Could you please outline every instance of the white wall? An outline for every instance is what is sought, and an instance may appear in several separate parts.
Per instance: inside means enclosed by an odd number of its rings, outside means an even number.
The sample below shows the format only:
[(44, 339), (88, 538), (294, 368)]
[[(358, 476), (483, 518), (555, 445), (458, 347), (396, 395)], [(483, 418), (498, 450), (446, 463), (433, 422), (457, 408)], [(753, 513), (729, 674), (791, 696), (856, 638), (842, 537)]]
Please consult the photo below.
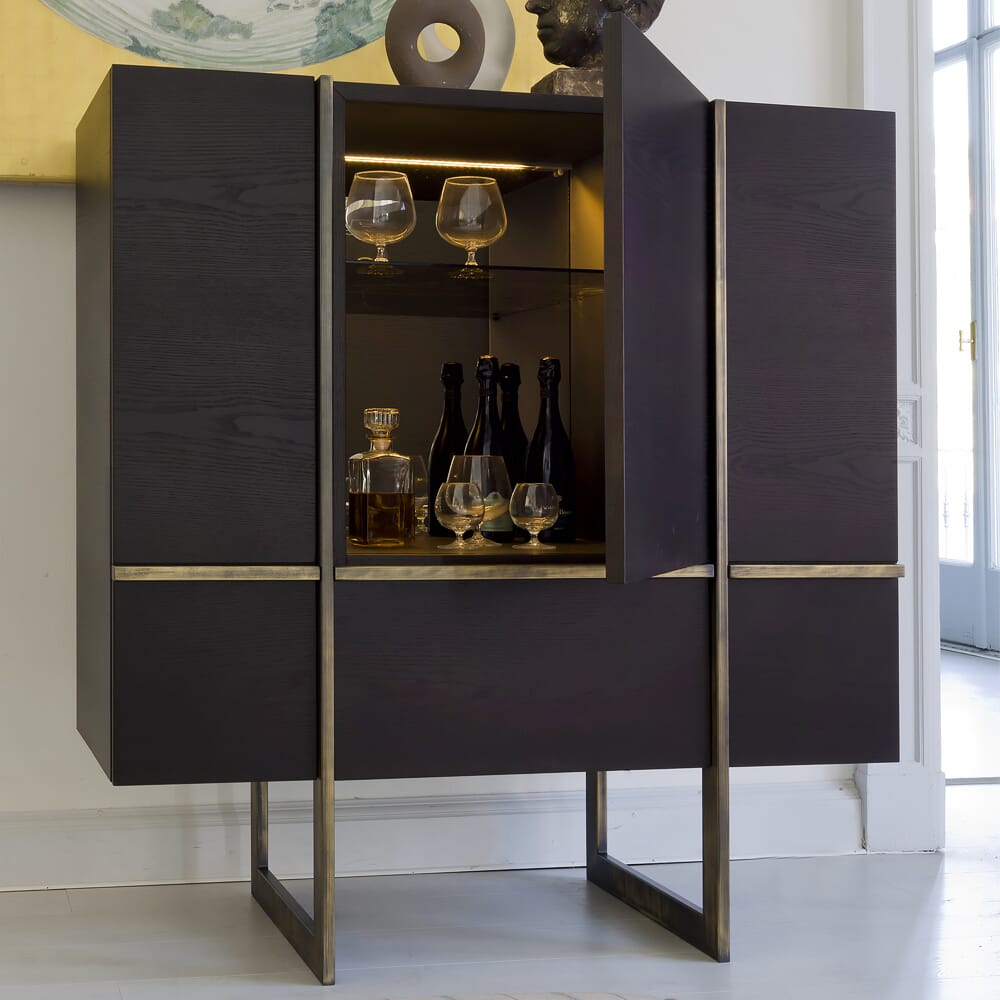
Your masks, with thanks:
[(856, 0), (666, 0), (661, 13), (648, 32), (648, 36), (708, 98), (767, 103), (842, 107), (852, 105), (858, 11)]
[[(0, 186), (0, 609), (0, 886), (246, 876), (246, 786), (112, 788), (75, 731), (74, 298), (74, 193), (68, 186)], [(546, 776), (356, 783), (339, 787), (338, 870), (350, 871), (575, 863), (583, 857), (581, 776)], [(714, 0), (669, 0), (649, 35), (708, 97), (800, 104), (849, 105), (860, 91), (857, 78), (859, 17), (855, 0)], [(733, 843), (735, 856), (853, 851), (862, 846), (861, 810), (850, 766), (800, 769), (764, 769), (734, 772)], [(620, 854), (634, 860), (692, 857), (698, 853), (698, 774), (653, 772), (613, 776), (611, 802)], [(307, 783), (271, 786), (279, 867), (289, 872), (309, 870)]]

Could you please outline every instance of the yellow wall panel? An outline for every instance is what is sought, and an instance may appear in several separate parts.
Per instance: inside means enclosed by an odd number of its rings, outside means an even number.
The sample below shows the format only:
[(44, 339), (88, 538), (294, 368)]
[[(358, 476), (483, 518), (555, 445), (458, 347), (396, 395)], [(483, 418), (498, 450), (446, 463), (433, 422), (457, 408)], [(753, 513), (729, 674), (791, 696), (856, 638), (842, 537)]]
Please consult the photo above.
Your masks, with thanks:
[[(0, 0), (0, 181), (72, 182), (74, 178), (75, 127), (112, 63), (158, 65), (154, 62), (103, 42), (54, 13), (39, 0)], [(395, 83), (385, 55), (382, 39), (324, 64), (287, 71), (314, 76), (328, 74), (339, 80), (376, 83)], [(512, 66), (505, 90), (525, 91), (550, 70), (535, 34), (535, 17), (526, 13), (518, 0), (510, 0), (518, 37)]]

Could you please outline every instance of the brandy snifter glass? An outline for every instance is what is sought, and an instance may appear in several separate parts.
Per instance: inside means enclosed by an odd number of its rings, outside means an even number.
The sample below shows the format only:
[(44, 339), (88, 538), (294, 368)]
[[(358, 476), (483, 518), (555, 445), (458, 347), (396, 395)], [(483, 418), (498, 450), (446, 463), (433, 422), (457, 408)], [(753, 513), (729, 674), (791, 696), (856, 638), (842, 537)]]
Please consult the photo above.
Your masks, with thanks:
[(540, 532), (554, 526), (559, 516), (559, 497), (550, 483), (519, 483), (514, 490), (510, 500), (509, 510), (513, 524), (529, 533), (530, 540), (515, 547), (530, 553), (553, 549), (556, 546), (541, 543), (538, 538)]
[(407, 176), (402, 172), (373, 170), (359, 172), (354, 175), (345, 209), (345, 222), (347, 229), (357, 240), (376, 246), (375, 265), (389, 263), (385, 251), (386, 246), (400, 241), (412, 233), (417, 222), (413, 197)]
[(467, 544), (478, 547), (491, 547), (500, 543), (484, 536), (483, 530), (499, 533), (504, 536), (513, 530), (508, 515), (508, 507), (511, 485), (505, 462), (502, 456), (490, 455), (455, 455), (450, 463), (448, 481), (466, 481), (478, 484), (485, 508), (481, 524)]
[(457, 553), (474, 552), (477, 547), (464, 540), (464, 535), (467, 531), (476, 529), (482, 521), (485, 508), (479, 484), (470, 482), (446, 482), (441, 485), (435, 499), (435, 513), (442, 526), (454, 532), (456, 540), (446, 545), (441, 545), (437, 548)]
[(467, 251), (466, 269), (479, 267), (476, 257), (478, 249), (488, 246), (500, 239), (507, 227), (507, 216), (496, 179), (480, 176), (459, 176), (445, 179), (436, 214), (436, 227), (439, 235), (446, 241)]

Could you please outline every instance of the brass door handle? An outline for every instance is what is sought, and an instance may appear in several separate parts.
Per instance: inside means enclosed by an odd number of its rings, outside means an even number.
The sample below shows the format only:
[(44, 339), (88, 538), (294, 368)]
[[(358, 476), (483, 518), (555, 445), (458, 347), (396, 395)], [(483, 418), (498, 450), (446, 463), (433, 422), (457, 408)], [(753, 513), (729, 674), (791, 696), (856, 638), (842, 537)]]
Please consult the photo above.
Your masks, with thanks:
[(967, 343), (970, 348), (970, 360), (975, 362), (977, 357), (976, 344), (976, 322), (971, 320), (970, 327), (970, 335), (968, 339), (963, 338), (964, 331), (960, 330), (958, 332), (959, 348), (960, 352), (964, 351), (964, 347)]

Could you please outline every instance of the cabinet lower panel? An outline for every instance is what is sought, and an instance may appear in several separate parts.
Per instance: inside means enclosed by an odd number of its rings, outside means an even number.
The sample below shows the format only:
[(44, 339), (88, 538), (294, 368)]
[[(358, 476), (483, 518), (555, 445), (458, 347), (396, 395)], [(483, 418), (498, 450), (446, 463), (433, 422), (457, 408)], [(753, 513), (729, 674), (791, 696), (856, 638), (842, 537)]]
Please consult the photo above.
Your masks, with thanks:
[(120, 582), (113, 584), (112, 779), (117, 784), (139, 784), (308, 779), (317, 773), (317, 584), (302, 582), (238, 582)]
[(696, 580), (650, 581), (617, 588), (602, 581), (347, 582), (335, 584), (335, 766), (338, 779), (667, 768), (705, 766), (709, 751), (709, 582)]
[(893, 580), (852, 580), (736, 580), (730, 582), (730, 647), (731, 761), (734, 766), (880, 762), (899, 760), (897, 581)]

